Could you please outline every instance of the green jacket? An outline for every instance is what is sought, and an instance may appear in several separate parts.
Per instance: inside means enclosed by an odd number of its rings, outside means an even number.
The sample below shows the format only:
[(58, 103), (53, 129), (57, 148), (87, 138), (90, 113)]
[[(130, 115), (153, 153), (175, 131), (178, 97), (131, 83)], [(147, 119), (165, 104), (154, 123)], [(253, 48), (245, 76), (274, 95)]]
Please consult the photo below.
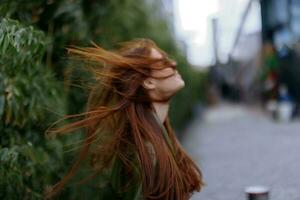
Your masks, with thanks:
[(141, 200), (143, 199), (142, 194), (142, 185), (140, 181), (132, 181), (130, 185), (123, 191), (121, 191), (128, 178), (125, 174), (123, 170), (121, 161), (117, 158), (116, 158), (114, 162), (114, 164), (112, 168), (107, 174), (107, 184), (103, 187), (101, 187), (101, 194), (99, 199), (108, 200)]

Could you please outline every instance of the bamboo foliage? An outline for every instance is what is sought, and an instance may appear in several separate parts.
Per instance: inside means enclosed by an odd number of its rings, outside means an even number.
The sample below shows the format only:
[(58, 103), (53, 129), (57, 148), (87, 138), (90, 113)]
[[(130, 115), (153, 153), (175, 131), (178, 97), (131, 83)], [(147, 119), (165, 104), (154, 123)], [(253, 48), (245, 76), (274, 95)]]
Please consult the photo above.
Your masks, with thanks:
[(53, 78), (53, 74), (44, 66), (43, 67), (42, 59), (45, 53), (46, 42), (46, 38), (43, 32), (34, 30), (33, 27), (24, 27), (14, 20), (2, 19), (0, 25), (0, 62), (1, 90), (4, 91), (0, 95), (1, 102), (0, 117), (3, 118), (6, 125), (12, 125), (22, 127), (28, 122), (35, 122), (41, 120), (46, 117), (45, 112), (41, 109), (47, 109), (46, 107), (50, 105), (51, 100), (57, 101), (57, 89), (54, 88), (56, 83)]
[[(44, 177), (41, 176), (43, 170), (48, 165), (50, 160), (57, 156), (55, 152), (52, 153), (53, 158), (48, 155), (52, 148), (61, 148), (62, 144), (54, 140), (49, 143), (45, 143), (43, 134), (43, 129), (50, 119), (54, 119), (50, 110), (54, 108), (62, 114), (64, 111), (63, 101), (60, 95), (58, 84), (53, 78), (53, 73), (43, 64), (42, 59), (45, 53), (45, 49), (47, 41), (44, 33), (36, 30), (31, 26), (24, 26), (17, 21), (3, 18), (0, 22), (0, 101), (0, 129), (1, 133), (0, 152), (0, 199), (19, 199), (21, 195), (29, 199), (40, 198), (42, 190), (41, 185), (45, 184), (51, 173), (51, 169), (56, 170), (61, 166), (53, 165), (48, 172), (44, 173)], [(38, 178), (39, 175), (43, 178)]]

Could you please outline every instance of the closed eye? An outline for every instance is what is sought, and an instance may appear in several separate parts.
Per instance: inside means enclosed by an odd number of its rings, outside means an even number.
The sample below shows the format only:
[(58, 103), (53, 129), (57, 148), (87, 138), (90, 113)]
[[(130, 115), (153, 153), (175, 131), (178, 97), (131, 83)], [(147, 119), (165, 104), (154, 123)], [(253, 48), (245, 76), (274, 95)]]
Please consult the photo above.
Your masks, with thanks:
[(167, 68), (171, 68), (175, 70), (177, 66), (177, 62), (168, 58), (164, 58), (159, 60), (152, 66), (155, 66), (155, 68), (160, 69)]
[(173, 68), (169, 67), (166, 67), (166, 68), (159, 70), (158, 70), (154, 73), (152, 77), (158, 79), (165, 79), (171, 77), (175, 75), (177, 70)]
[(174, 61), (169, 59), (167, 59), (163, 61), (165, 67), (170, 67), (174, 69), (176, 69), (177, 65), (178, 64)]

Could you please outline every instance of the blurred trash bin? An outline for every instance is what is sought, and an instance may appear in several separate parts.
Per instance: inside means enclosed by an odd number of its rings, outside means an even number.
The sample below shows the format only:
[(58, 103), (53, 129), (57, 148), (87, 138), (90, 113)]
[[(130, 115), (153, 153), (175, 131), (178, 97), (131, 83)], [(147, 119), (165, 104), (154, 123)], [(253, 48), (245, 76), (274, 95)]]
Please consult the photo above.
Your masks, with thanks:
[(268, 188), (264, 186), (250, 186), (245, 189), (245, 191), (247, 200), (268, 200), (269, 198), (269, 188)]

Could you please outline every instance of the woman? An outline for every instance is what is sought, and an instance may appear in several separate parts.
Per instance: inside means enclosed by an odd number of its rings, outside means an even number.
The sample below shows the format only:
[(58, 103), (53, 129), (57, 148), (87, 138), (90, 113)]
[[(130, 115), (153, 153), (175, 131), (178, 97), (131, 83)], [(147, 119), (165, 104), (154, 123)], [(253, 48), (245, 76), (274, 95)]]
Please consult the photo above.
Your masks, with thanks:
[(157, 47), (154, 42), (148, 39), (136, 39), (129, 42), (122, 43), (121, 47), (114, 51), (108, 51), (94, 44), (94, 47), (78, 48), (79, 47), (68, 48), (69, 52), (87, 62), (90, 69), (95, 76), (95, 87), (91, 90), (87, 104), (87, 111), (81, 114), (69, 116), (66, 118), (83, 117), (83, 119), (56, 129), (48, 130), (49, 134), (65, 133), (84, 128), (86, 135), (82, 149), (70, 172), (59, 182), (54, 186), (52, 191), (46, 195), (49, 197), (61, 190), (78, 169), (81, 162), (89, 157), (96, 175), (105, 176), (107, 181), (101, 188), (103, 192), (103, 199), (144, 199), (185, 200), (189, 198), (194, 190), (198, 191), (202, 188), (203, 184), (201, 171), (183, 149), (179, 143), (169, 123), (168, 112), (170, 99), (178, 91), (184, 87), (184, 82), (176, 69), (176, 62), (168, 58), (167, 54)]

